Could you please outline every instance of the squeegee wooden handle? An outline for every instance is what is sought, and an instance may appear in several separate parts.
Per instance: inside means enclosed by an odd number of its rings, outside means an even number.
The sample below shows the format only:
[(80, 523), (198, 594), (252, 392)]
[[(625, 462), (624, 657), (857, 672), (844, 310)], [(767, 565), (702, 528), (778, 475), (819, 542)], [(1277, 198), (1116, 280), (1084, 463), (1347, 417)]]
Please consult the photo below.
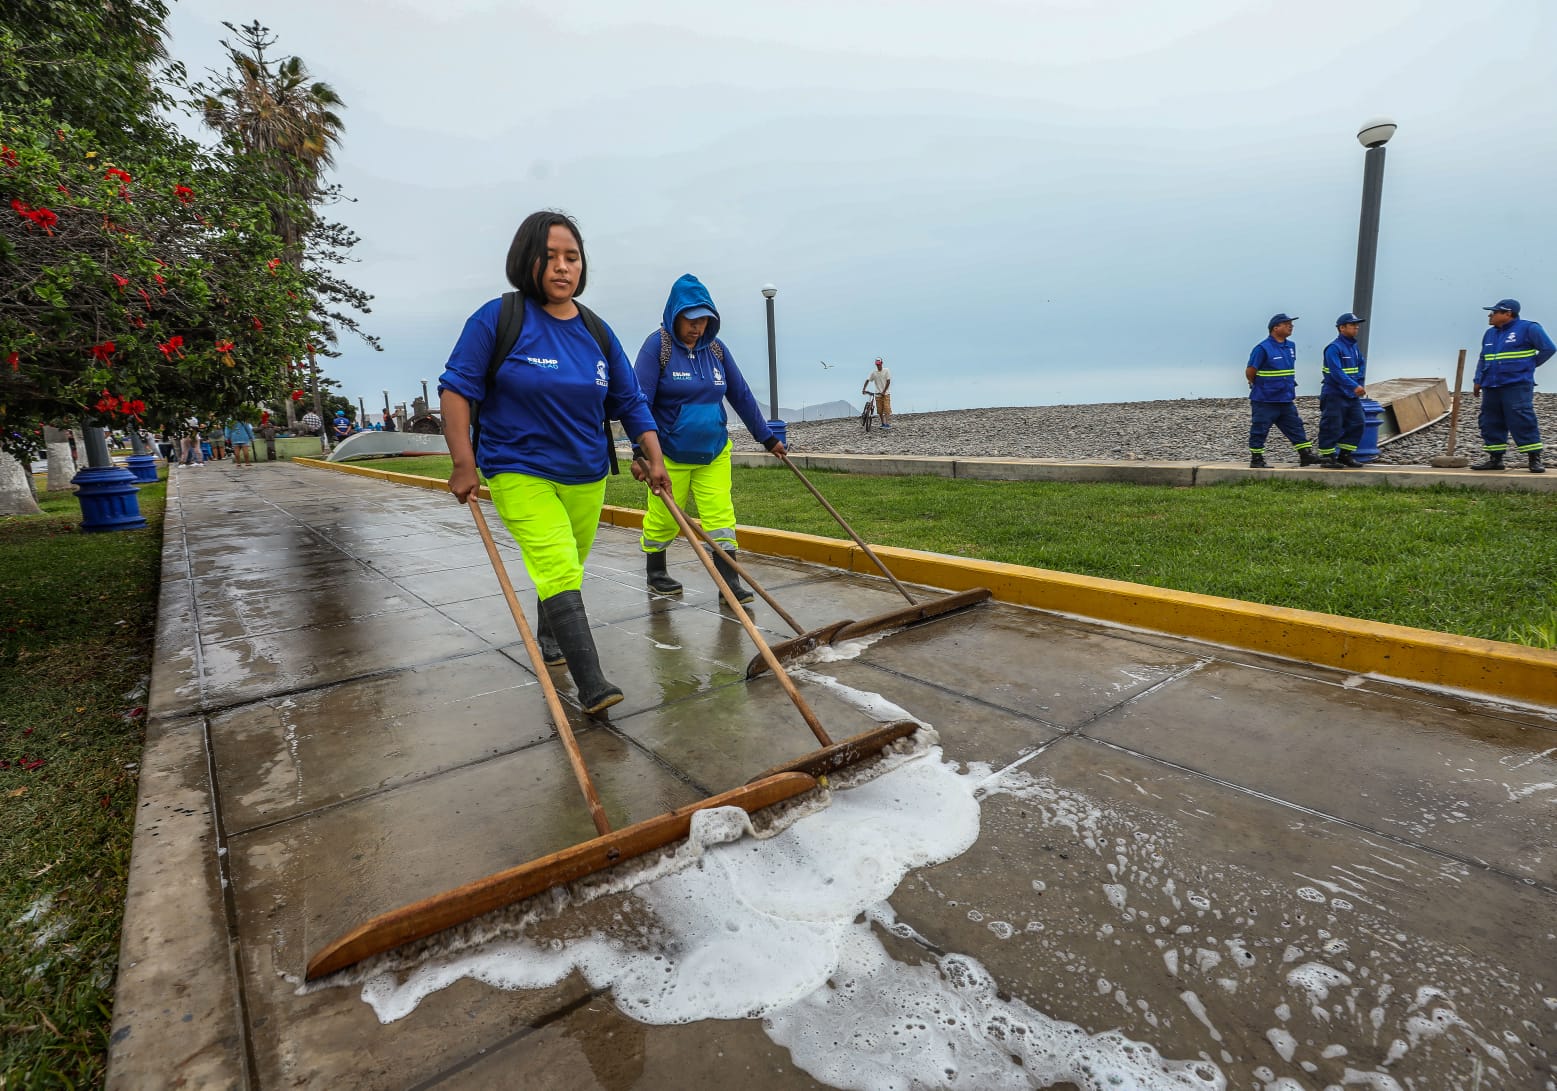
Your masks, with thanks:
[(792, 470), (802, 483), (849, 536), (865, 553), (876, 566), (891, 582), (910, 604), (917, 605), (916, 600), (891, 572), (870, 547), (853, 529), (792, 461), (787, 455), (778, 455), (782, 462)]
[[(744, 566), (733, 557), (726, 554), (725, 559), (732, 567), (752, 588), (791, 628), (798, 635), (804, 635), (805, 631), (799, 624), (761, 585)], [(689, 518), (688, 523), (699, 539), (712, 548), (721, 548), (700, 526), (691, 523)]]
[(712, 579), (758, 649), (769, 669), (777, 679), (822, 746), (832, 746), (832, 740), (796, 688), (787, 673), (742, 606), (706, 551), (696, 546), (696, 535), (688, 519), (670, 495), (657, 493), (677, 523), (681, 531), (694, 545), (694, 549)]
[(601, 835), (611, 833), (611, 827), (571, 730), (567, 717), (507, 573), (474, 492), (468, 502), (485, 547), (543, 692), (549, 710), (565, 748), (576, 779), (587, 804), (597, 832)]

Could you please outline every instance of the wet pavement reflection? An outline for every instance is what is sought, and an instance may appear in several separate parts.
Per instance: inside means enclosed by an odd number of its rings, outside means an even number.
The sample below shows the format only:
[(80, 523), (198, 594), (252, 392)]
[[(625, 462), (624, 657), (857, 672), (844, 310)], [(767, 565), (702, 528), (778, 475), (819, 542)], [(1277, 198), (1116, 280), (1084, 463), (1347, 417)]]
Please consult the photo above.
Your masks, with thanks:
[[(1551, 1088), (1557, 1007), (1557, 717), (993, 603), (808, 662), (796, 682), (835, 738), (871, 728), (898, 711), (935, 726), (947, 761), (978, 782), (978, 840), (954, 859), (911, 870), (889, 900), (901, 927), (871, 924), (893, 961), (934, 969), (949, 952), (979, 962), (993, 980), (1000, 1001), (1216, 1066), (1229, 1088)], [(407, 1017), (382, 1025), (354, 987), (297, 992), (305, 959), (322, 944), (373, 915), (590, 837), (593, 831), (474, 526), (447, 494), (285, 464), (239, 473), (219, 464), (174, 472), (152, 716), (194, 733), (187, 783), (213, 772), (223, 894), (214, 915), (234, 936), (247, 1070), (257, 1087), (818, 1088), (762, 1018), (640, 1024), (574, 973), (542, 989), (505, 989), (466, 978), (426, 996)], [(612, 823), (627, 825), (724, 789), (813, 747), (809, 731), (772, 677), (743, 678), (753, 648), (682, 543), (671, 556), (686, 595), (670, 600), (645, 591), (635, 533), (604, 526), (582, 590), (605, 664), (627, 699), (598, 720), (580, 714), (566, 669), (551, 670)], [(901, 602), (886, 581), (746, 554), (758, 577), (805, 626), (880, 613)], [(547, 924), (557, 942), (654, 928), (621, 893)], [(522, 604), (534, 617), (534, 591), (510, 542), (503, 551)], [(759, 601), (753, 617), (774, 640), (792, 635)], [(118, 1065), (116, 1086), (135, 1086), (136, 1068)]]

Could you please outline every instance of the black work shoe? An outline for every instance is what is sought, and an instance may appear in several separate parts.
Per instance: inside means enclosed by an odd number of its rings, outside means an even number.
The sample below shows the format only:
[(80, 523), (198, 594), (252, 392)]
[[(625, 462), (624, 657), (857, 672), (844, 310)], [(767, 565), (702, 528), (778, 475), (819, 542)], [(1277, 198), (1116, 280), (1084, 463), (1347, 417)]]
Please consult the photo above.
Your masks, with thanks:
[(711, 551), (714, 565), (733, 593), (737, 602), (744, 605), (753, 601), (755, 597), (754, 593), (740, 582), (739, 576), (729, 559), (735, 556), (736, 550), (715, 549)]
[(1339, 469), (1342, 465), (1340, 461), (1333, 455), (1327, 455), (1321, 457), (1318, 464), (1321, 468), (1328, 469)]
[(1544, 473), (1546, 469), (1539, 452), (1531, 452), (1528, 456), (1528, 464), (1529, 472), (1534, 473)]
[(1298, 451), (1299, 457), (1299, 466), (1305, 466), (1314, 465), (1320, 463), (1320, 458), (1310, 448), (1303, 448)]
[(648, 588), (657, 593), (669, 595), (680, 595), (683, 591), (683, 585), (667, 574), (667, 559), (664, 551), (646, 553), (646, 580)]
[(560, 593), (542, 601), (541, 608), (548, 616), (551, 628), (562, 650), (577, 690), (577, 700), (587, 714), (595, 714), (624, 700), (622, 691), (604, 677), (580, 592), (573, 590)]
[(1337, 459), (1341, 466), (1347, 468), (1364, 468), (1365, 464), (1357, 460), (1352, 452), (1343, 451), (1338, 454)]
[(1486, 459), (1481, 462), (1472, 464), (1470, 468), (1475, 471), (1499, 471), (1505, 469), (1503, 452), (1489, 452)]
[(546, 612), (538, 600), (537, 609), (538, 622), (535, 631), (543, 662), (546, 666), (555, 666), (565, 664), (566, 658), (551, 629)]
[(1253, 454), (1250, 460), (1250, 468), (1268, 468), (1268, 463), (1262, 454)]

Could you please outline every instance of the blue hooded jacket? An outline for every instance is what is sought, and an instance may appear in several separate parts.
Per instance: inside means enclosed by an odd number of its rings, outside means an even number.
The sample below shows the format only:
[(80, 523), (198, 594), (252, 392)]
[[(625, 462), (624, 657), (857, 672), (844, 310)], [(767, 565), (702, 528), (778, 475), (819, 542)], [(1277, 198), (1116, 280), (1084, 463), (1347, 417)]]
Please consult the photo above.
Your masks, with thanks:
[[(726, 344), (719, 340), (724, 362), (715, 359), (713, 349), (721, 323), (708, 290), (695, 276), (686, 273), (674, 283), (663, 312), (661, 329), (670, 334), (672, 343), (670, 360), (662, 373), (660, 363), (662, 336), (659, 329), (647, 336), (633, 364), (637, 382), (649, 404), (663, 452), (669, 458), (682, 463), (708, 465), (723, 452), (729, 441), (724, 402), (727, 398), (754, 439), (770, 448), (776, 440)], [(691, 351), (674, 337), (676, 316), (696, 306), (714, 311), (701, 338)]]

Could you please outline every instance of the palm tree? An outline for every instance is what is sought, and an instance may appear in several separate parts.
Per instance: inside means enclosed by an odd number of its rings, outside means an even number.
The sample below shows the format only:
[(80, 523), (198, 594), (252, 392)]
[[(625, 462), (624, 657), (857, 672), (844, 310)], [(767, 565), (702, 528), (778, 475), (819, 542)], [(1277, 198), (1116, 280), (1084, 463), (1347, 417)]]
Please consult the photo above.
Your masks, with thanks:
[(312, 210), (330, 194), (321, 178), (334, 162), (334, 152), (345, 126), (336, 110), (345, 105), (329, 84), (312, 80), (305, 64), (297, 55), (270, 61), (265, 52), (278, 39), (257, 21), (240, 27), (223, 23), (238, 36), (242, 49), (222, 40), (235, 68), (219, 76), (217, 86), (203, 95), (202, 106), (206, 123), (218, 132), (235, 137), (245, 151), (267, 161), (282, 179), (284, 193), (308, 211), (282, 208), (275, 209), (276, 228), (294, 265), (302, 261), (302, 238), (312, 220)]
[[(260, 159), (275, 171), (288, 202), (271, 209), (277, 235), (282, 241), (287, 262), (300, 269), (304, 255), (304, 237), (316, 218), (315, 209), (333, 194), (323, 182), (323, 175), (334, 163), (334, 152), (345, 126), (336, 110), (345, 104), (327, 83), (311, 80), (306, 64), (296, 55), (273, 61), (266, 58), (266, 51), (278, 38), (257, 21), (240, 27), (223, 22), (238, 37), (241, 48), (223, 40), (234, 67), (220, 76), (214, 90), (206, 90), (201, 103), (206, 123), (220, 133), (236, 139), (244, 151)], [(319, 372), (310, 349), (315, 411), (320, 411)], [(288, 427), (294, 424), (292, 400), (284, 397)]]

